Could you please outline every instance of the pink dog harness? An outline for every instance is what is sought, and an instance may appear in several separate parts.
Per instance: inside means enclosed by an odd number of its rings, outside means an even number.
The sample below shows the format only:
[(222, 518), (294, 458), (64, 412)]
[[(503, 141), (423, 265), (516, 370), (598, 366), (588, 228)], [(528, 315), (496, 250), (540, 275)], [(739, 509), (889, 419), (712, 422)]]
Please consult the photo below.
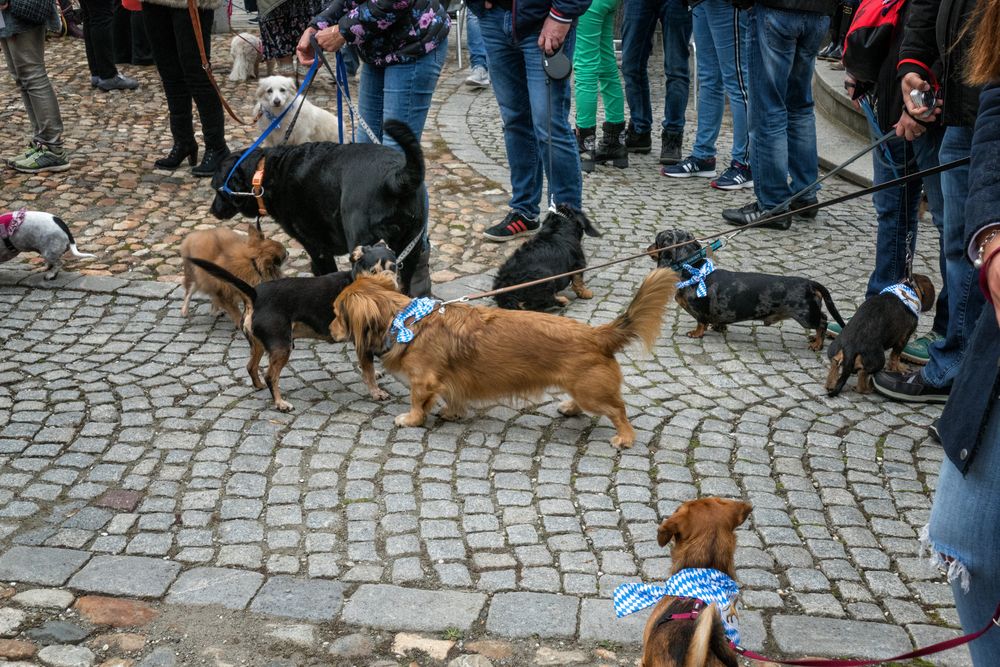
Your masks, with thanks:
[(15, 212), (10, 212), (0, 215), (0, 237), (9, 251), (17, 252), (17, 249), (10, 240), (12, 236), (16, 233), (25, 220), (27, 209), (24, 207)]

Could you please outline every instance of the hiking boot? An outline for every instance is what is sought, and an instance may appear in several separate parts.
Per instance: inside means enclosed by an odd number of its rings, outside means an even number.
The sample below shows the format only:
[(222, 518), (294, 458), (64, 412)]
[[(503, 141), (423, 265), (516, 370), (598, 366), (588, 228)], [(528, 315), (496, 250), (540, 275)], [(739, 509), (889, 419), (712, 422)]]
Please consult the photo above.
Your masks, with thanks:
[(663, 165), (673, 165), (677, 163), (681, 160), (681, 151), (683, 139), (683, 134), (664, 130), (661, 135), (661, 150), (659, 162)]
[(580, 156), (581, 170), (586, 173), (594, 172), (595, 166), (595, 159), (596, 127), (584, 128), (577, 127), (575, 134), (577, 141)]
[(728, 168), (716, 179), (710, 182), (711, 187), (722, 190), (736, 190), (744, 188), (753, 188), (753, 181), (750, 166), (733, 160)]
[(678, 178), (700, 177), (713, 178), (716, 176), (716, 160), (714, 157), (706, 159), (700, 159), (690, 156), (672, 165), (661, 167), (661, 175), (669, 177)]
[(40, 147), (30, 155), (12, 162), (10, 166), (17, 171), (25, 173), (36, 173), (48, 171), (59, 172), (68, 170), (71, 166), (69, 162), (67, 152), (61, 148), (58, 152), (46, 147)]
[(220, 148), (212, 149), (206, 149), (203, 155), (202, 162), (191, 170), (192, 174), (199, 177), (210, 177), (214, 175), (222, 161), (230, 155), (230, 150), (225, 145)]
[(637, 133), (631, 123), (626, 131), (625, 140), (625, 145), (628, 152), (640, 154), (647, 154), (651, 152), (651, 132)]
[(910, 362), (921, 365), (927, 364), (929, 360), (929, 347), (935, 341), (945, 337), (936, 332), (932, 331), (908, 343), (901, 354), (902, 358)]
[[(766, 217), (770, 217), (771, 212), (761, 206), (759, 202), (755, 200), (741, 207), (737, 208), (724, 209), (722, 213), (723, 217), (727, 223), (737, 226), (743, 226), (757, 222)], [(758, 227), (782, 230), (788, 230), (791, 225), (790, 217), (786, 217), (773, 222), (757, 225)]]
[(485, 88), (490, 86), (490, 77), (486, 68), (481, 66), (472, 66), (470, 74), (466, 79), (465, 82), (468, 86), (475, 88)]
[(893, 400), (904, 402), (947, 403), (950, 387), (941, 388), (928, 384), (924, 379), (920, 369), (912, 371), (900, 372), (879, 371), (873, 378), (874, 387), (877, 392)]
[(538, 219), (532, 219), (528, 218), (516, 210), (511, 210), (501, 222), (483, 232), (484, 239), (496, 242), (505, 242), (521, 236), (533, 235), (539, 230), (540, 226)]
[(114, 77), (107, 79), (99, 79), (96, 87), (101, 90), (107, 92), (113, 90), (136, 90), (139, 86), (139, 82), (135, 79), (126, 76), (119, 73)]
[(628, 168), (628, 152), (624, 140), (626, 132), (624, 122), (616, 123), (605, 122), (602, 126), (602, 138), (596, 148), (594, 160), (599, 164), (605, 164), (610, 160), (615, 168)]

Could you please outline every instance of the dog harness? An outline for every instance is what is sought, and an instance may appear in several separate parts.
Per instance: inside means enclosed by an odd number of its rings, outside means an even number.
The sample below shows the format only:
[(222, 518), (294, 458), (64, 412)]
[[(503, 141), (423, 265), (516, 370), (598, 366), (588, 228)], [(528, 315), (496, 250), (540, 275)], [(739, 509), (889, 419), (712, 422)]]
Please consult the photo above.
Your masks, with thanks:
[[(616, 616), (620, 618), (654, 605), (665, 596), (671, 596), (697, 599), (707, 604), (717, 604), (727, 637), (732, 643), (739, 644), (740, 640), (736, 611), (736, 605), (739, 594), (739, 586), (733, 579), (719, 570), (707, 568), (685, 568), (670, 577), (663, 586), (639, 583), (628, 583), (620, 585), (614, 590), (613, 600)], [(690, 618), (689, 614), (680, 616)]]
[(0, 215), (0, 237), (8, 251), (17, 253), (18, 249), (10, 240), (24, 222), (26, 217), (27, 207), (23, 207), (15, 212), (10, 212)]
[[(413, 298), (408, 305), (398, 314), (394, 317), (389, 332), (389, 339), (395, 338), (396, 342), (403, 343), (409, 343), (415, 336), (414, 331), (406, 326), (407, 320), (412, 318), (411, 325), (422, 319), (433, 312), (442, 301), (427, 297)], [(443, 312), (444, 306), (439, 309)]]
[(685, 288), (697, 284), (696, 292), (696, 296), (701, 297), (707, 296), (707, 287), (704, 279), (716, 269), (711, 260), (706, 258), (703, 265), (698, 270), (689, 264), (685, 263), (681, 266), (692, 276), (687, 279), (676, 284), (677, 289)]
[(898, 283), (888, 286), (881, 290), (879, 294), (884, 294), (889, 293), (895, 295), (915, 315), (919, 318), (921, 302), (918, 296), (913, 288), (904, 283)]

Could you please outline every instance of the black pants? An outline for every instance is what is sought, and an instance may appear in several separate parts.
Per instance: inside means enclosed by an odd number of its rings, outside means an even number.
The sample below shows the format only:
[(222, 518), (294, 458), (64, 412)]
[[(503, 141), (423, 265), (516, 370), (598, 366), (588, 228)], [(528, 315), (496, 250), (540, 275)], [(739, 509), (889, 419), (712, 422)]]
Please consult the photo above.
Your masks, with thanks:
[(86, 55), (91, 75), (104, 79), (114, 78), (118, 74), (113, 55), (113, 33), (112, 29), (115, 0), (79, 0), (83, 18), (83, 29)]
[(149, 65), (154, 64), (141, 13), (137, 11), (131, 11), (123, 7), (120, 2), (116, 2), (114, 14), (113, 30), (114, 56), (116, 64)]
[[(192, 100), (198, 109), (207, 150), (217, 150), (225, 147), (223, 107), (202, 66), (197, 44), (187, 8), (174, 8), (144, 2), (142, 13), (154, 60), (163, 85), (168, 106), (171, 132), (175, 143), (186, 144), (194, 143)], [(214, 10), (199, 10), (206, 52), (210, 57), (210, 36), (214, 15)]]

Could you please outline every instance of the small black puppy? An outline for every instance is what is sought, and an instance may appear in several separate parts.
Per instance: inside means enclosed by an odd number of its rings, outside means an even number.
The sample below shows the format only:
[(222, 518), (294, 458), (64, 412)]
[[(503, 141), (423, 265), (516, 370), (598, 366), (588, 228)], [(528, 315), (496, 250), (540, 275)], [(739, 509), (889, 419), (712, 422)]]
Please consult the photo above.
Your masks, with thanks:
[[(791, 318), (804, 327), (817, 330), (809, 346), (814, 352), (822, 349), (828, 319), (822, 309), (823, 302), (834, 319), (843, 327), (844, 323), (827, 289), (821, 283), (802, 277), (791, 277), (716, 269), (705, 277), (706, 296), (698, 297), (696, 284), (678, 290), (675, 299), (696, 320), (698, 326), (686, 335), (693, 338), (701, 338), (709, 325), (714, 331), (725, 332), (727, 324), (751, 320), (763, 320), (764, 324), (769, 325)], [(676, 229), (660, 232), (648, 251), (681, 244), (652, 256), (658, 266), (669, 268), (686, 261), (703, 248), (688, 231)], [(691, 266), (697, 270), (704, 265), (706, 259), (696, 259)], [(680, 280), (691, 278), (689, 270), (681, 269)]]
[(870, 393), (873, 389), (872, 376), (885, 367), (885, 350), (891, 349), (888, 371), (900, 370), (900, 355), (917, 326), (918, 318), (912, 308), (918, 308), (923, 313), (933, 308), (935, 297), (934, 286), (926, 276), (914, 273), (908, 284), (916, 294), (918, 302), (904, 303), (903, 298), (893, 293), (880, 293), (866, 300), (860, 307), (828, 349), (828, 356), (831, 362), (825, 386), (829, 396), (836, 396), (841, 392), (853, 372), (858, 371), (857, 389), (859, 393)]
[[(334, 317), (332, 304), (341, 291), (359, 275), (385, 273), (396, 275), (396, 256), (383, 240), (374, 245), (356, 247), (350, 255), (352, 270), (331, 273), (316, 277), (295, 277), (263, 282), (255, 288), (213, 263), (195, 258), (185, 258), (219, 279), (228, 282), (245, 294), (248, 303), (243, 316), (242, 329), (251, 347), (251, 356), (246, 368), (254, 387), (261, 390), (265, 386), (259, 375), (259, 363), (265, 351), (269, 357), (265, 385), (270, 389), (276, 408), (283, 412), (292, 410), (292, 405), (282, 399), (279, 386), (280, 373), (289, 360), (294, 338), (311, 338), (332, 341), (328, 330)], [(377, 385), (373, 362), (373, 355), (358, 357), (363, 379), (373, 399), (384, 400), (390, 396)]]
[[(568, 206), (560, 205), (556, 211), (548, 216), (538, 234), (519, 247), (501, 266), (493, 283), (493, 289), (497, 289), (584, 268), (587, 264), (582, 245), (583, 233), (596, 238), (602, 236), (584, 213)], [(557, 293), (570, 285), (579, 298), (590, 299), (594, 294), (585, 286), (582, 274), (576, 274), (572, 278), (566, 277), (498, 295), (494, 298), (501, 308), (543, 311), (566, 306), (570, 300)]]

